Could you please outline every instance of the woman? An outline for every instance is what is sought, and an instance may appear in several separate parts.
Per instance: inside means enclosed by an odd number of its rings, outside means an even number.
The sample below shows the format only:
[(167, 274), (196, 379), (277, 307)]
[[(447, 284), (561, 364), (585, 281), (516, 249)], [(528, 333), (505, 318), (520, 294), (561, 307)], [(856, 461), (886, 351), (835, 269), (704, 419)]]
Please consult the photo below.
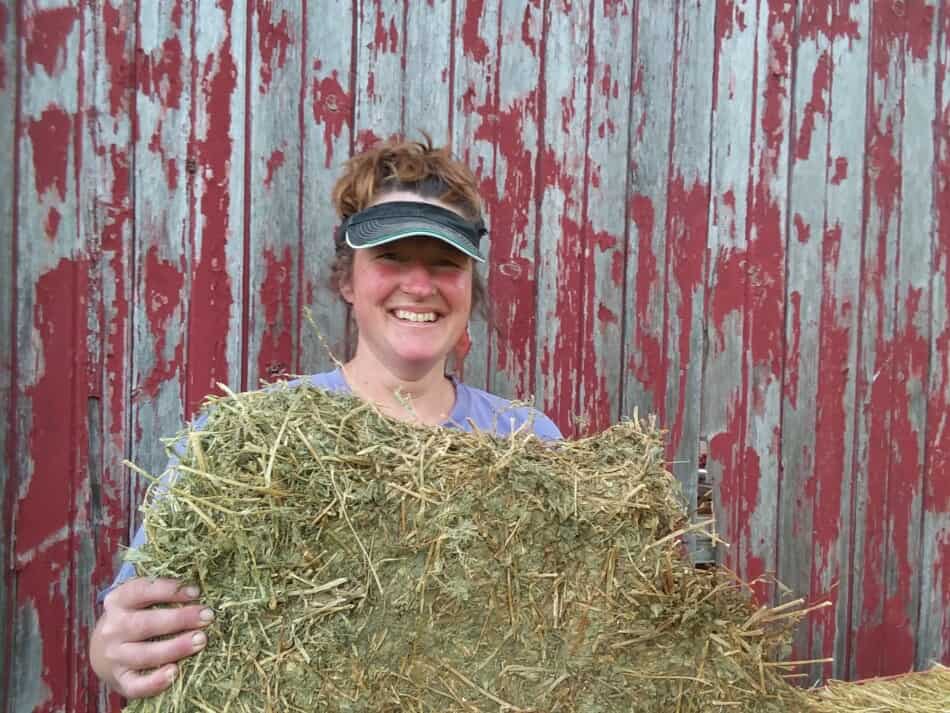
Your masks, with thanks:
[[(354, 358), (336, 370), (307, 377), (317, 387), (360, 396), (394, 418), (469, 430), (475, 428), (503, 435), (528, 427), (540, 438), (551, 440), (562, 437), (556, 426), (542, 414), (464, 384), (446, 374), (447, 359), (466, 332), (469, 316), (484, 300), (484, 290), (474, 270), (474, 261), (484, 261), (478, 246), (484, 231), (475, 177), (445, 149), (435, 149), (428, 141), (387, 143), (349, 160), (333, 191), (334, 205), (343, 221), (337, 234), (333, 286), (351, 307), (359, 334)], [(103, 601), (103, 612), (91, 636), (90, 657), (96, 675), (127, 699), (154, 696), (170, 685), (177, 673), (176, 662), (202, 649), (208, 643), (202, 629), (213, 620), (214, 612), (198, 603), (199, 590), (173, 580), (134, 578), (134, 568), (125, 564)], [(136, 548), (145, 541), (141, 529), (131, 545)], [(181, 607), (150, 609), (151, 605), (175, 603)]]

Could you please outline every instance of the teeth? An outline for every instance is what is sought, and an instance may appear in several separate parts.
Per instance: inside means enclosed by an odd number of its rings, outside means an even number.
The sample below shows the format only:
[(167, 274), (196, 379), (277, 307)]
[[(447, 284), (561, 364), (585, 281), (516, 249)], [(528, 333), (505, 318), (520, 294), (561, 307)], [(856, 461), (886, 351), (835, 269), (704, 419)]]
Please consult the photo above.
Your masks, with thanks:
[(432, 312), (424, 313), (419, 313), (403, 310), (395, 310), (394, 313), (398, 319), (416, 322), (434, 322), (438, 318), (436, 314)]

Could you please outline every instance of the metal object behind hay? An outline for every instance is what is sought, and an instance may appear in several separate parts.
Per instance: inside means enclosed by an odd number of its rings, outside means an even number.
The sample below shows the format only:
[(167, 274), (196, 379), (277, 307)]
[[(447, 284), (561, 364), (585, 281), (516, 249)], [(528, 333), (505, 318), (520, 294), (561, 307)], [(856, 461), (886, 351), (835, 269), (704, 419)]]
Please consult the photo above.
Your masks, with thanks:
[(139, 574), (197, 581), (216, 614), (205, 650), (183, 662), (178, 680), (164, 695), (128, 705), (129, 712), (176, 711), (672, 711), (731, 710), (784, 712), (797, 709), (804, 695), (784, 682), (787, 633), (800, 614), (796, 603), (774, 610), (752, 608), (744, 585), (722, 572), (692, 569), (678, 540), (686, 520), (675, 481), (665, 470), (662, 433), (642, 422), (626, 421), (595, 437), (548, 446), (526, 432), (502, 441), (488, 435), (418, 427), (383, 417), (365, 403), (313, 389), (280, 387), (213, 400), (206, 429), (185, 434), (188, 447), (173, 485), (143, 506), (149, 542), (135, 557)]

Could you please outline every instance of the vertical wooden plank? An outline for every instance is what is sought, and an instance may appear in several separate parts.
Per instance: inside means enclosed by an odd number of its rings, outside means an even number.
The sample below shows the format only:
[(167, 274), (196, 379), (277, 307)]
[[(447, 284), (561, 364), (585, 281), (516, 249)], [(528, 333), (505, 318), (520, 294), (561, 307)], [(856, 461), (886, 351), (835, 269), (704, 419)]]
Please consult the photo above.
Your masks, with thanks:
[[(494, 163), (493, 173), (484, 173), (483, 192), (489, 197), (491, 238), (488, 283), (494, 318), (494, 329), (489, 341), (488, 370), (488, 389), (502, 395), (526, 399), (536, 397), (535, 363), (538, 311), (537, 307), (538, 211), (541, 187), (538, 162), (544, 139), (542, 124), (545, 88), (542, 79), (542, 66), (547, 44), (541, 0), (523, 4), (503, 3), (498, 14), (497, 45), (498, 58), (491, 91), (485, 90), (484, 104), (471, 103), (481, 121), (475, 133), (475, 138), (492, 142)], [(488, 50), (473, 37), (470, 41), (476, 58)]]
[(302, 141), (302, 62), (306, 52), (301, 4), (296, 2), (256, 2), (253, 6), (250, 43), (248, 103), (250, 112), (249, 152), (248, 263), (249, 276), (247, 388), (256, 388), (261, 380), (269, 381), (298, 370), (299, 270), (301, 231), (300, 217)]
[(798, 596), (831, 601), (833, 606), (813, 613), (797, 631), (794, 659), (835, 658), (835, 664), (809, 666), (806, 682), (814, 683), (828, 676), (846, 676), (850, 585), (851, 484), (855, 386), (862, 216), (863, 135), (853, 127), (864, 114), (869, 3), (842, 6), (818, 5), (799, 6), (799, 40), (796, 51), (793, 141), (789, 209), (791, 233), (787, 242), (786, 345), (782, 430), (782, 477), (778, 532), (778, 578)]
[[(489, 232), (480, 245), (488, 263), (476, 264), (476, 271), (487, 287), (491, 268), (497, 256), (493, 249), (495, 230), (506, 230), (497, 211), (499, 193), (496, 187), (495, 158), (498, 138), (493, 129), (498, 124), (497, 108), (498, 70), (500, 63), (500, 4), (480, 2), (455, 3), (453, 54), (451, 142), (457, 154), (475, 173), (484, 203), (483, 212)], [(494, 331), (492, 314), (498, 314), (495, 295), (489, 290), (487, 297), (488, 320), (476, 313), (470, 321), (469, 330), (470, 348), (456, 369), (466, 382), (481, 388), (488, 388), (491, 342)]]
[(404, 3), (398, 0), (361, 0), (354, 6), (358, 8), (356, 38), (356, 81), (354, 127), (356, 134), (356, 152), (366, 148), (380, 140), (403, 132), (403, 64), (405, 39), (404, 26)]
[(16, 436), (13, 444), (17, 482), (11, 564), (15, 573), (16, 601), (11, 651), (15, 652), (8, 705), (14, 710), (49, 711), (86, 709), (83, 693), (86, 681), (73, 664), (85, 649), (86, 635), (81, 619), (80, 589), (91, 575), (95, 559), (77, 529), (83, 516), (88, 438), (86, 427), (87, 350), (86, 327), (87, 262), (81, 252), (83, 239), (77, 188), (82, 165), (81, 145), (86, 51), (83, 17), (78, 3), (58, 3), (19, 8), (21, 90), (18, 135), (17, 235), (30, 237), (17, 243)]
[(581, 323), (580, 341), (581, 351), (578, 379), (577, 409), (580, 421), (588, 432), (600, 432), (619, 417), (622, 399), (621, 384), (627, 209), (629, 168), (626, 159), (630, 138), (626, 123), (630, 114), (631, 57), (633, 50), (634, 7), (632, 2), (592, 4), (592, 28), (588, 46), (589, 58), (587, 124), (587, 167), (584, 183), (584, 215), (581, 238), (583, 245), (585, 269), (584, 317)]
[(663, 351), (666, 279), (666, 259), (667, 189), (670, 169), (669, 150), (672, 132), (673, 86), (670, 75), (671, 53), (676, 34), (676, 13), (671, 11), (655, 12), (649, 3), (638, 3), (635, 30), (635, 55), (633, 60), (629, 130), (630, 195), (628, 204), (629, 224), (625, 278), (627, 305), (624, 316), (625, 347), (622, 380), (624, 414), (656, 415), (666, 425), (665, 400), (667, 377), (665, 355)]
[(920, 670), (936, 662), (950, 663), (950, 478), (947, 474), (950, 470), (950, 12), (945, 4), (940, 11), (940, 33), (936, 51), (936, 120), (934, 124), (934, 199), (936, 226), (933, 237), (931, 277), (930, 373), (928, 395), (923, 496), (923, 521), (920, 558), (921, 594), (920, 616), (917, 623), (915, 665)]
[[(17, 46), (19, 38), (15, 4), (6, 0), (0, 0), (0, 145), (9, 147), (9, 159), (0, 163), (0, 185), (7, 187), (0, 195), (0, 318), (4, 327), (0, 332), (0, 404), (4, 405), (6, 424), (0, 431), (0, 453), (4, 466), (0, 471), (0, 525), (5, 533), (13, 533), (13, 506), (16, 482), (16, 459), (11, 445), (16, 442), (15, 420), (16, 406), (15, 336), (17, 330), (15, 293), (17, 262), (15, 203), (18, 179), (17, 162), (19, 156), (16, 129), (18, 86)], [(8, 567), (4, 567), (0, 579), (0, 701), (7, 702), (13, 664), (12, 649), (12, 624), (14, 620), (14, 575)], [(12, 548), (10, 538), (0, 538), (0, 562), (9, 562)]]
[(929, 327), (927, 283), (932, 188), (929, 175), (921, 186), (917, 166), (932, 165), (932, 140), (935, 3), (914, 2), (896, 6), (874, 4), (871, 22), (871, 72), (865, 186), (867, 218), (863, 263), (864, 273), (860, 369), (857, 417), (856, 508), (852, 625), (853, 675), (859, 677), (903, 672), (913, 667), (917, 596), (912, 562), (918, 554), (925, 404), (922, 392), (929, 349), (926, 331)]
[[(132, 123), (135, 22), (134, 5), (126, 0), (112, 0), (108, 2), (83, 4), (84, 26), (89, 29), (86, 53), (87, 129), (83, 133), (83, 169), (79, 182), (80, 205), (88, 207), (82, 211), (85, 248), (89, 263), (88, 315), (89, 387), (85, 414), (88, 427), (88, 518), (83, 534), (95, 553), (95, 572), (84, 582), (82, 625), (91, 628), (95, 618), (95, 595), (113, 580), (128, 529), (128, 512), (138, 503), (130, 503), (128, 483), (123, 465), (129, 439), (131, 336), (132, 270)], [(88, 695), (88, 707), (99, 710), (119, 707), (118, 696), (110, 696), (87, 665), (80, 667)]]
[[(192, 106), (192, 37), (195, 21), (193, 0), (166, 0), (162, 2), (137, 3), (136, 30), (137, 35), (135, 76), (137, 87), (134, 126), (134, 265), (131, 279), (134, 283), (132, 377), (132, 432), (131, 459), (148, 472), (159, 475), (165, 468), (166, 454), (158, 438), (176, 433), (187, 416), (185, 401), (185, 356), (193, 250), (189, 240), (192, 209), (190, 191), (194, 165), (188, 155)], [(141, 500), (145, 484), (130, 472), (132, 485), (130, 526), (133, 531), (140, 519), (136, 507)]]
[[(728, 225), (732, 206), (743, 189), (745, 224), (736, 224), (736, 230), (745, 232), (745, 245), (725, 247), (719, 234), (714, 265), (715, 281), (722, 287), (711, 292), (708, 308), (719, 345), (738, 338), (741, 342), (733, 348), (739, 367), (721, 380), (706, 378), (714, 390), (704, 395), (710, 458), (719, 481), (721, 525), (727, 539), (733, 543), (728, 562), (748, 581), (776, 569), (775, 537), (779, 481), (781, 398), (784, 338), (785, 254), (789, 93), (795, 15), (793, 5), (762, 4), (754, 15), (751, 7), (721, 7), (718, 98), (724, 107), (751, 110), (749, 114), (730, 117), (751, 127), (751, 146), (747, 160), (740, 150), (724, 175), (735, 177), (725, 185), (717, 184), (715, 209), (724, 211)], [(738, 29), (741, 35), (754, 31), (754, 50), (750, 57), (746, 36), (742, 55), (728, 57), (729, 35)], [(734, 85), (735, 92), (751, 72), (751, 96), (744, 94), (742, 103), (723, 101)], [(771, 596), (771, 588), (763, 584), (757, 592), (766, 599)], [(715, 136), (728, 112), (716, 116)], [(736, 74), (724, 79), (722, 71), (729, 73), (728, 58)], [(728, 350), (718, 347), (716, 359)]]
[(539, 224), (537, 275), (538, 322), (535, 361), (537, 395), (542, 408), (567, 434), (583, 430), (577, 400), (581, 353), (584, 347), (579, 328), (587, 311), (585, 281), (587, 274), (583, 236), (584, 185), (589, 167), (586, 157), (588, 126), (588, 82), (591, 58), (588, 51), (591, 28), (590, 12), (587, 5), (562, 5), (555, 3), (545, 7), (544, 30), (546, 41), (542, 78), (543, 96), (542, 148), (538, 163), (541, 202)]
[(434, 0), (430, 2), (406, 2), (403, 16), (404, 54), (402, 69), (404, 78), (402, 96), (402, 131), (410, 138), (418, 138), (423, 130), (428, 132), (436, 145), (444, 145), (451, 140), (451, 127), (452, 73), (454, 29), (453, 3), (448, 0)]
[(711, 106), (714, 92), (713, 75), (715, 8), (711, 3), (684, 1), (677, 6), (675, 44), (672, 72), (673, 95), (667, 192), (665, 261), (666, 283), (663, 351), (666, 355), (666, 387), (663, 426), (669, 429), (668, 451), (671, 457), (672, 470), (683, 487), (687, 505), (691, 511), (696, 503), (701, 410), (702, 359), (704, 338), (705, 258), (708, 238), (710, 137), (710, 115), (694, 108)]
[(218, 382), (240, 388), (242, 374), (243, 296), (245, 216), (245, 158), (246, 60), (247, 14), (242, 4), (217, 0), (196, 0), (194, 44), (187, 68), (192, 76), (192, 118), (189, 157), (193, 163), (187, 165), (192, 193), (189, 241), (193, 256), (188, 323), (185, 400), (186, 414), (194, 413), (206, 395), (214, 391)]
[(316, 330), (305, 320), (300, 327), (301, 371), (306, 372), (324, 371), (334, 367), (327, 347), (338, 360), (346, 359), (346, 328), (347, 312), (341, 297), (330, 288), (330, 267), (335, 256), (334, 231), (339, 222), (330, 199), (332, 188), (344, 161), (349, 157), (353, 140), (354, 80), (351, 71), (353, 55), (354, 10), (351, 3), (320, 3), (319, 12), (305, 11), (307, 55), (304, 59), (306, 99), (304, 103), (302, 209), (301, 219), (303, 239), (300, 253), (302, 301), (311, 310)]

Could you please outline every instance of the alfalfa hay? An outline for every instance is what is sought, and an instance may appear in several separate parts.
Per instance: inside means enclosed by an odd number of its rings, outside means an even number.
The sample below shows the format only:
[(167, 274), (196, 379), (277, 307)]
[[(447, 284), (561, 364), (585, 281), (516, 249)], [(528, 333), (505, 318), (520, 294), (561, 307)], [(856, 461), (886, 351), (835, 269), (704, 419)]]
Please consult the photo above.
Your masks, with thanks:
[(657, 430), (635, 421), (624, 422), (595, 437), (549, 447), (525, 431), (508, 439), (414, 426), (383, 417), (367, 404), (307, 387), (280, 387), (213, 400), (207, 428), (182, 435), (187, 444), (175, 481), (143, 506), (149, 542), (135, 557), (139, 574), (196, 581), (216, 615), (205, 650), (183, 662), (177, 682), (164, 695), (130, 704), (129, 711), (334, 711), (501, 711), (590, 712), (791, 711), (803, 695), (783, 682), (781, 659), (794, 611), (752, 609), (742, 585), (723, 573), (697, 571), (684, 559), (678, 542), (684, 518), (675, 481), (665, 472), (662, 439)]

